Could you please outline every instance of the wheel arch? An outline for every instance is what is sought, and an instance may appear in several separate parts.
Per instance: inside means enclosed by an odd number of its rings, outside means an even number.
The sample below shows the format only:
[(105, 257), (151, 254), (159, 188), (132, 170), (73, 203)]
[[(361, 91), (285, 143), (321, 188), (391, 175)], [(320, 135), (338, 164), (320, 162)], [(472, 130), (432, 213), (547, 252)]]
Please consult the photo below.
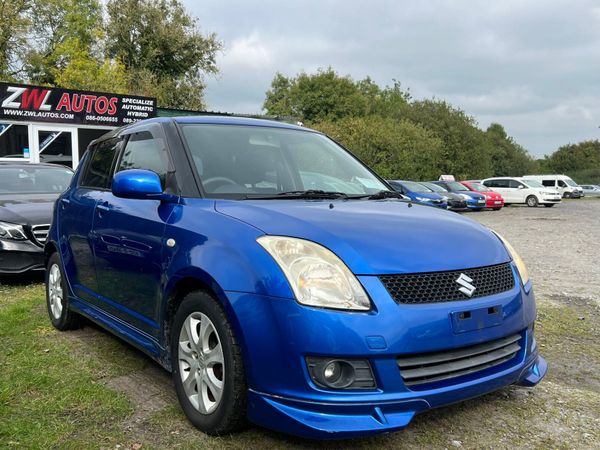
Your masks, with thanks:
[(172, 326), (173, 320), (178, 309), (185, 296), (191, 292), (198, 291), (203, 291), (213, 296), (224, 310), (225, 314), (231, 325), (235, 334), (236, 339), (240, 344), (242, 348), (245, 348), (239, 322), (233, 310), (225, 292), (212, 276), (204, 270), (191, 267), (171, 277), (164, 290), (161, 317), (161, 327), (162, 331), (161, 336), (165, 350), (162, 364), (169, 370), (171, 370), (171, 350)]
[(49, 241), (45, 243), (43, 251), (44, 251), (45, 266), (47, 266), (48, 262), (50, 258), (53, 253), (58, 252), (58, 247), (54, 241)]

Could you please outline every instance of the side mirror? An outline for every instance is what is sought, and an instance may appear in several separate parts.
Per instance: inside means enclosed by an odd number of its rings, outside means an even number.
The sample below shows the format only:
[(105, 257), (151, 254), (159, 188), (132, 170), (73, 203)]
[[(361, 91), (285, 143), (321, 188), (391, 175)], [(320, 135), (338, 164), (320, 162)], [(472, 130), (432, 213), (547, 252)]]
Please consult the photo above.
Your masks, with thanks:
[(112, 192), (116, 197), (134, 199), (149, 199), (173, 202), (178, 196), (163, 193), (159, 176), (155, 172), (141, 169), (130, 169), (116, 173), (113, 178), (112, 185)]
[(523, 185), (519, 185), (518, 188), (519, 189), (524, 189), (524, 186)]

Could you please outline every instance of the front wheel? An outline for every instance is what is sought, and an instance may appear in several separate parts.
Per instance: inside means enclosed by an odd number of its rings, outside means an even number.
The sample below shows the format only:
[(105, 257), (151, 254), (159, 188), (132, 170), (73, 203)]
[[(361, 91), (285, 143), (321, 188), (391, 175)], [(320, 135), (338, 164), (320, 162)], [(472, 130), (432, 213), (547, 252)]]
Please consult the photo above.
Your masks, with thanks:
[(245, 425), (246, 407), (246, 383), (241, 352), (231, 327), (221, 307), (213, 297), (201, 290), (189, 294), (184, 298), (174, 318), (171, 341), (172, 373), (177, 395), (183, 411), (194, 426), (209, 435), (222, 435), (239, 430)]
[(58, 253), (53, 253), (49, 259), (46, 271), (46, 296), (48, 313), (53, 326), (62, 331), (79, 328), (81, 325), (81, 316), (69, 309), (68, 300), (68, 291), (60, 259)]
[(493, 208), (494, 211), (498, 211), (502, 208)]
[(533, 196), (535, 195), (531, 195), (527, 197), (526, 202), (529, 207), (537, 207), (539, 202), (538, 201), (537, 197)]

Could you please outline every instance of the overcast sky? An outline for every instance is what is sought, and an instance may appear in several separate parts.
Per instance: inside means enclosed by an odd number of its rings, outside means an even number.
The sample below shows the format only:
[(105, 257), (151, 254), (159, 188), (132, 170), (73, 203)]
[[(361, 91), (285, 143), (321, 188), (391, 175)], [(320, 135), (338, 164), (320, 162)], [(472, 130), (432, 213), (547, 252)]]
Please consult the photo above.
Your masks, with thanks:
[(198, 18), (204, 33), (215, 32), (226, 47), (218, 60), (220, 75), (208, 79), (206, 97), (210, 110), (240, 113), (259, 113), (271, 81), (277, 70), (291, 77), (302, 71), (312, 73), (321, 67), (331, 66), (340, 74), (359, 79), (370, 76), (381, 86), (391, 84), (395, 78), (417, 98), (437, 98), (447, 100), (475, 117), (480, 127), (485, 128), (492, 122), (500, 122), (516, 140), (536, 156), (550, 153), (561, 145), (600, 137), (600, 1), (569, 0), (505, 0), (493, 2), (466, 1), (352, 0), (260, 0), (183, 0), (189, 11)]

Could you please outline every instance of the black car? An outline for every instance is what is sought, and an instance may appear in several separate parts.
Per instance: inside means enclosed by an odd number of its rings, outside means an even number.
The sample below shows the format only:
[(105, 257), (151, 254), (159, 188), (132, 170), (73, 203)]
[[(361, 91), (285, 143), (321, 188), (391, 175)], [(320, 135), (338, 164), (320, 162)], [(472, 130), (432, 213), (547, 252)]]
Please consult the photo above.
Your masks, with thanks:
[(26, 272), (32, 270), (44, 270), (45, 265), (43, 247), (50, 225), (55, 200), (68, 186), (72, 177), (73, 171), (63, 166), (50, 164), (10, 163), (0, 163), (0, 274), (14, 274)]
[(460, 193), (451, 192), (446, 189), (442, 186), (431, 182), (419, 182), (424, 185), (433, 191), (447, 198), (448, 209), (455, 211), (464, 211), (468, 209), (467, 205), (467, 201), (464, 195)]

